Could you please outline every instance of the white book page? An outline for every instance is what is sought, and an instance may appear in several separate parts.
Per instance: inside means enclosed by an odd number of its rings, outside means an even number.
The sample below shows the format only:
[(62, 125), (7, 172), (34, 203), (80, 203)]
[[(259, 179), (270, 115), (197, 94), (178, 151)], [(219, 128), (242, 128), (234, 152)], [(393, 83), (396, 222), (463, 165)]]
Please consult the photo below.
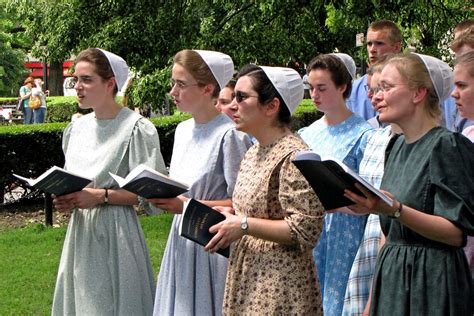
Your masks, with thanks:
[(162, 182), (181, 187), (185, 189), (189, 189), (188, 185), (177, 181), (172, 179), (166, 175), (159, 172), (145, 165), (141, 164), (136, 167), (124, 178), (114, 174), (109, 173), (117, 182), (121, 187), (125, 185), (135, 179), (138, 179), (146, 177), (161, 181)]

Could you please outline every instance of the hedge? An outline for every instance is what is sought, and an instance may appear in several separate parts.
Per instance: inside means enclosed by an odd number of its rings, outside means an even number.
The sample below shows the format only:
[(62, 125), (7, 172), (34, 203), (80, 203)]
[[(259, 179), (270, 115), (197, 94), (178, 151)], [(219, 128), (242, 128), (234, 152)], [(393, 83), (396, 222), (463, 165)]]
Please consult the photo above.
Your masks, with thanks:
[[(61, 145), (62, 133), (73, 113), (71, 110), (75, 104), (69, 101), (69, 97), (64, 97), (48, 104), (48, 111), (53, 112), (52, 117), (64, 117), (65, 123), (49, 123), (34, 125), (12, 125), (0, 126), (0, 156), (2, 163), (0, 167), (0, 183), (7, 184), (13, 181), (12, 172), (28, 177), (36, 177), (53, 165), (64, 166), (64, 159)], [(167, 165), (170, 163), (173, 145), (175, 128), (180, 122), (190, 118), (189, 114), (178, 112), (171, 116), (149, 119), (157, 128), (160, 139), (161, 152)], [(295, 113), (291, 128), (295, 131), (302, 127), (310, 124), (320, 117), (321, 113), (316, 111), (310, 100), (304, 100)]]

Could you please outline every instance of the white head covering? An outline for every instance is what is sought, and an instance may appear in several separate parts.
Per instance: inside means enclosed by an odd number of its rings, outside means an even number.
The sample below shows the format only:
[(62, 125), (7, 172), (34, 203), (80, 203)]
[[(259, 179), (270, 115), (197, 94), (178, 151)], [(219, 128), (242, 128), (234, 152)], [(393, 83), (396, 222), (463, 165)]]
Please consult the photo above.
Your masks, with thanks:
[(234, 65), (232, 60), (230, 56), (226, 54), (220, 52), (204, 50), (193, 50), (198, 53), (208, 66), (215, 78), (219, 85), (222, 90), (232, 77), (234, 72)]
[(276, 67), (260, 66), (267, 76), (282, 98), (290, 113), (293, 114), (298, 106), (301, 102), (303, 98), (304, 93), (303, 82), (300, 75), (295, 70), (290, 68)]
[(448, 64), (432, 56), (415, 53), (418, 57), (419, 56), (425, 65), (428, 71), (440, 104), (450, 96), (452, 89), (453, 73), (451, 69)]
[(99, 49), (105, 55), (108, 60), (114, 74), (116, 83), (117, 85), (118, 91), (120, 91), (124, 85), (127, 79), (129, 70), (127, 64), (123, 58), (117, 55), (99, 48), (96, 49)]
[(356, 74), (356, 65), (353, 59), (350, 55), (343, 53), (332, 53), (329, 55), (333, 55), (340, 59), (344, 64), (345, 66), (354, 81)]

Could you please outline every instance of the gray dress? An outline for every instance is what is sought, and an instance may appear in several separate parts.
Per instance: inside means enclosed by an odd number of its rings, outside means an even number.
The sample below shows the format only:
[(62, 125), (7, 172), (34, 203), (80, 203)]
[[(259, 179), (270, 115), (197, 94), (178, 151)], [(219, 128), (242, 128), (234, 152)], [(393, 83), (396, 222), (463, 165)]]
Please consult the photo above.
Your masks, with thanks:
[[(63, 248), (54, 295), (52, 315), (151, 315), (153, 310), (154, 278), (148, 251), (140, 224), (133, 206), (117, 205), (99, 205), (95, 208), (74, 210), (69, 224)], [(150, 122), (127, 108), (123, 108), (114, 120), (96, 120), (94, 113), (83, 116), (66, 128), (63, 138), (63, 148), (66, 160), (65, 169), (93, 178), (93, 188), (116, 188), (117, 186), (108, 173), (112, 172), (124, 177), (136, 166), (142, 163), (161, 171), (166, 170), (159, 148), (159, 139), (155, 127)]]
[[(187, 195), (193, 198), (203, 200), (216, 200), (227, 199), (231, 197), (240, 163), (250, 143), (248, 136), (235, 130), (233, 122), (225, 115), (221, 114), (206, 124), (196, 124), (193, 119), (180, 123), (176, 129), (174, 146), (169, 175), (175, 179), (190, 184), (191, 188)], [(155, 302), (154, 315), (221, 315), (228, 259), (218, 254), (210, 254), (204, 251), (203, 247), (178, 235), (178, 230), (182, 215), (175, 215), (172, 225), (159, 273)]]

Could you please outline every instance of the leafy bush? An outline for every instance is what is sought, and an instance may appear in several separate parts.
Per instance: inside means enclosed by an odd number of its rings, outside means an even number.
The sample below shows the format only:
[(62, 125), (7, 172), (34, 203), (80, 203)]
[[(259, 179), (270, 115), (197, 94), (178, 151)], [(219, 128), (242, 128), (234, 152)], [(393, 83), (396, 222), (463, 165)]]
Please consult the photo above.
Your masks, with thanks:
[(64, 97), (49, 97), (46, 99), (47, 103), (47, 109), (45, 123), (62, 122), (69, 122), (73, 114), (81, 110), (84, 114), (91, 111), (83, 110), (79, 109), (76, 97), (72, 96), (68, 96)]
[(126, 93), (128, 99), (127, 102), (127, 106), (131, 108), (139, 108), (142, 113), (148, 113), (152, 110), (160, 115), (171, 115), (174, 111), (168, 93), (170, 89), (171, 66), (165, 67), (167, 68), (157, 70), (151, 74), (136, 77), (132, 81)]

